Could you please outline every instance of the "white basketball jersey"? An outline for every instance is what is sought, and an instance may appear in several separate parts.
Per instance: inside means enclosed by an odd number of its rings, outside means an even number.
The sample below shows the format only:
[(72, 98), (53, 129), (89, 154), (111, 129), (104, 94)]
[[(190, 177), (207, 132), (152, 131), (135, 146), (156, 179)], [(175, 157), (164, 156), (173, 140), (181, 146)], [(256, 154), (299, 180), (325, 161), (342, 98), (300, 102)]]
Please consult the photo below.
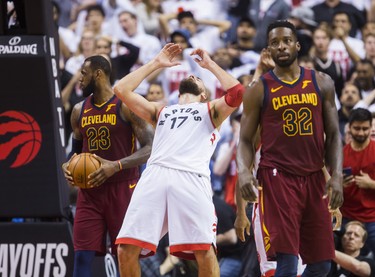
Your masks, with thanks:
[(151, 155), (148, 161), (148, 165), (155, 164), (175, 169), (193, 172), (210, 177), (209, 162), (218, 142), (220, 135), (212, 121), (209, 109), (209, 103), (190, 103), (190, 104), (166, 106), (160, 112), (155, 132)]

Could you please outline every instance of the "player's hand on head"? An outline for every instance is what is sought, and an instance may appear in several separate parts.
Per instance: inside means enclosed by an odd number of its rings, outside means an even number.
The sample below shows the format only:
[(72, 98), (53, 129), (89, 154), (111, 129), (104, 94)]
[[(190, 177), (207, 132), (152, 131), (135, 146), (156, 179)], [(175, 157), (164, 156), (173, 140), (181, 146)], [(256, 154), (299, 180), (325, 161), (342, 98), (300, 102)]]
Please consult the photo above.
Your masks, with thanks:
[(200, 48), (193, 50), (190, 55), (194, 60), (197, 63), (203, 68), (207, 68), (209, 66), (209, 62), (213, 61), (212, 60), (209, 54), (204, 50)]
[(238, 214), (234, 223), (234, 225), (237, 237), (242, 241), (244, 242), (245, 240), (245, 231), (247, 235), (250, 236), (250, 227), (251, 225), (249, 220), (246, 215), (247, 214)]
[(176, 57), (182, 52), (182, 48), (179, 44), (169, 43), (167, 44), (166, 44), (155, 58), (156, 61), (163, 67), (170, 67), (178, 65), (182, 64), (177, 59), (176, 61)]
[(88, 176), (89, 180), (88, 184), (92, 187), (96, 187), (101, 185), (102, 184), (110, 177), (115, 174), (118, 170), (118, 165), (117, 161), (110, 161), (102, 158), (94, 154), (95, 158), (99, 160), (101, 164), (101, 166), (95, 171)]

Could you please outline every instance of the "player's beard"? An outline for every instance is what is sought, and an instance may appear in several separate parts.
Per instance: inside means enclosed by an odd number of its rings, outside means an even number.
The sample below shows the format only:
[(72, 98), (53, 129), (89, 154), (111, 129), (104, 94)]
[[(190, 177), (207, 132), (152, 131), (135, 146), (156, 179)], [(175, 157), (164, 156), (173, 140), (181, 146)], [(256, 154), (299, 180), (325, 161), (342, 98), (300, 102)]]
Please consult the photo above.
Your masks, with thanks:
[(190, 93), (195, 95), (197, 96), (201, 94), (202, 93), (199, 88), (197, 84), (192, 80), (188, 78), (187, 79), (183, 79), (180, 83), (179, 88), (179, 92), (181, 95), (186, 93)]
[(88, 96), (96, 90), (96, 86), (94, 78), (91, 78), (90, 82), (88, 83), (86, 87), (82, 88), (83, 96), (86, 97)]
[(283, 68), (288, 67), (293, 64), (293, 62), (297, 59), (298, 53), (297, 51), (288, 58), (290, 59), (284, 60), (274, 59), (274, 61), (278, 66)]

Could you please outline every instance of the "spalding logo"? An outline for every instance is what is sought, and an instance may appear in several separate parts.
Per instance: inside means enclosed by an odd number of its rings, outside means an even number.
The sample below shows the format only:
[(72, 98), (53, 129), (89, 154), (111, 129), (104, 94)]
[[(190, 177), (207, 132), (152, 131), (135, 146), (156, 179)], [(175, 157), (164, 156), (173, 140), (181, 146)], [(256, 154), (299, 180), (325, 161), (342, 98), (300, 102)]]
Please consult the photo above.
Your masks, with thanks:
[(16, 168), (25, 165), (32, 161), (36, 156), (40, 150), (42, 139), (41, 131), (39, 125), (31, 115), (21, 111), (7, 111), (0, 114), (0, 161), (10, 159), (15, 156), (17, 157), (12, 161), (8, 161), (11, 163), (10, 168)]

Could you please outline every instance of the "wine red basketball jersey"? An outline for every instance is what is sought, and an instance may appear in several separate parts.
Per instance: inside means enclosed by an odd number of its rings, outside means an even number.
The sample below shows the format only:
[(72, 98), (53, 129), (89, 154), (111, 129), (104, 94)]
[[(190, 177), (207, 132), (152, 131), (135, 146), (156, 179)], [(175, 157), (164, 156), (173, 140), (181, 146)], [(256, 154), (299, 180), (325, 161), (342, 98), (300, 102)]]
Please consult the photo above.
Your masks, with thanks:
[[(118, 160), (130, 155), (136, 151), (136, 139), (131, 126), (130, 122), (124, 121), (120, 115), (121, 106), (121, 102), (115, 95), (103, 105), (99, 107), (93, 104), (93, 98), (91, 94), (84, 102), (82, 108), (79, 123), (84, 142), (82, 152), (88, 152), (96, 154), (101, 157), (108, 160)], [(107, 182), (112, 182), (117, 180), (121, 181), (134, 179), (139, 177), (138, 167), (125, 169), (109, 178)]]
[(270, 167), (296, 175), (305, 176), (317, 171), (323, 167), (324, 151), (324, 132), (322, 108), (322, 100), (319, 88), (316, 81), (315, 72), (301, 67), (301, 73), (299, 79), (292, 83), (282, 81), (277, 78), (273, 71), (269, 71), (261, 77), (264, 87), (264, 101), (261, 113), (261, 144), (262, 142), (260, 167)]

